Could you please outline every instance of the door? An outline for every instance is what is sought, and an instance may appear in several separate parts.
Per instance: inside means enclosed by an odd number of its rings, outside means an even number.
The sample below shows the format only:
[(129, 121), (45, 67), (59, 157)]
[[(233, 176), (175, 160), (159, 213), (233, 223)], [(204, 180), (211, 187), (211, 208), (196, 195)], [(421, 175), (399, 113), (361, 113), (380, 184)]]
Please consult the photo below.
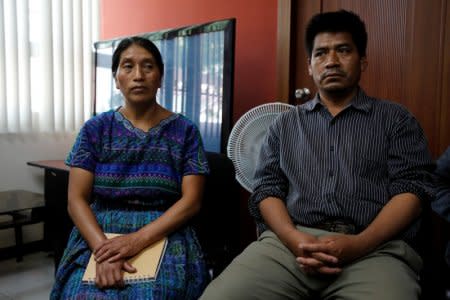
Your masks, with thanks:
[[(314, 85), (307, 71), (307, 57), (304, 48), (304, 28), (311, 16), (316, 13), (341, 9), (351, 10), (360, 15), (366, 24), (368, 35), (367, 57), (369, 63), (368, 68), (362, 75), (361, 86), (368, 95), (391, 100), (403, 104), (414, 114), (421, 124), (429, 141), (432, 154), (436, 157), (443, 152), (450, 143), (450, 63), (450, 6), (446, 0), (429, 1), (425, 0), (373, 0), (369, 1), (351, 0), (279, 0), (278, 69), (278, 98), (295, 104), (295, 89), (306, 87), (315, 94)], [(283, 36), (281, 32), (290, 32), (290, 36)]]

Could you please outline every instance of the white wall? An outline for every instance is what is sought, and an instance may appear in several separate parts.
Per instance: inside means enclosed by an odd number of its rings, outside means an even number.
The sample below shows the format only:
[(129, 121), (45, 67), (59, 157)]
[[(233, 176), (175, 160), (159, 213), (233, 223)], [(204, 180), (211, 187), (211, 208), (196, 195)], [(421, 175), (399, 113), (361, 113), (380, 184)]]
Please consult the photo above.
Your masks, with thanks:
[[(28, 166), (25, 162), (40, 160), (65, 159), (65, 158), (73, 143), (77, 133), (71, 133), (69, 134), (0, 134), (0, 191), (15, 189), (22, 189), (42, 193), (44, 188), (44, 169)], [(24, 242), (28, 242), (42, 239), (43, 231), (43, 226), (41, 222), (40, 224), (25, 226), (23, 229), (23, 234)], [(4, 230), (0, 230), (0, 248), (14, 245), (14, 233), (13, 229), (8, 229)], [(0, 221), (8, 217), (6, 216), (0, 216)]]

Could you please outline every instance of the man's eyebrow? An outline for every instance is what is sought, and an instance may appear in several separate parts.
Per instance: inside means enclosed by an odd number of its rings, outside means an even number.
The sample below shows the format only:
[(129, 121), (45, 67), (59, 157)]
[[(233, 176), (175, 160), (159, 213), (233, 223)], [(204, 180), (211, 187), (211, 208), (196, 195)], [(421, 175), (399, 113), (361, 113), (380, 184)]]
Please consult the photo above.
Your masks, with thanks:
[(345, 43), (339, 43), (334, 45), (328, 46), (330, 45), (324, 46), (319, 46), (313, 49), (313, 51), (322, 50), (331, 49), (329, 48), (333, 49), (341, 47), (352, 47), (351, 43), (343, 42)]
[(345, 42), (346, 43), (341, 43), (334, 46), (336, 47), (342, 47), (343, 46), (352, 47), (351, 43)]
[(317, 47), (313, 49), (313, 52), (315, 52), (329, 49), (331, 47), (325, 46), (320, 46), (322, 47)]

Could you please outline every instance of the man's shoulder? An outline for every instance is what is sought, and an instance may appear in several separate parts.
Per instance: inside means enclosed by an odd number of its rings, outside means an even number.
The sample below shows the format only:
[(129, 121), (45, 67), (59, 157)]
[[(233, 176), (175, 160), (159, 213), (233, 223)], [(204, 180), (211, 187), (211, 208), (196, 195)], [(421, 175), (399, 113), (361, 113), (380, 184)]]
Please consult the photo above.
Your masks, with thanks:
[(299, 113), (299, 106), (293, 106), (287, 110), (282, 112), (278, 114), (274, 121), (274, 125), (275, 124), (281, 125), (286, 123), (287, 122), (291, 122), (296, 118), (298, 117)]
[(412, 113), (402, 104), (391, 100), (371, 97), (367, 97), (370, 99), (372, 107), (374, 112), (377, 113), (388, 116), (408, 117), (412, 117)]
[(382, 108), (394, 109), (399, 110), (405, 110), (407, 111), (406, 107), (399, 103), (392, 100), (380, 98), (371, 97), (367, 97), (370, 98), (372, 100), (373, 104)]
[[(437, 163), (437, 167), (436, 171), (439, 173), (446, 173), (450, 178), (450, 145), (439, 157), (436, 162)], [(444, 172), (440, 172), (444, 170), (446, 171)]]

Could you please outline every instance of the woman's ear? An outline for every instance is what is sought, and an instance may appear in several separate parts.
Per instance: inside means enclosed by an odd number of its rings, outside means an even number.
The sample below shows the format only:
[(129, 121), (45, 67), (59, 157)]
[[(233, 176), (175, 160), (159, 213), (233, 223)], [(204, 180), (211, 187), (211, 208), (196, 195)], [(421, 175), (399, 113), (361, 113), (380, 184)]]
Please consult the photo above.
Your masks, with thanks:
[(160, 76), (158, 87), (159, 88), (161, 88), (163, 79), (163, 76)]
[(113, 77), (115, 82), (116, 89), (120, 89), (119, 83), (117, 79), (117, 73), (118, 72), (114, 73)]

